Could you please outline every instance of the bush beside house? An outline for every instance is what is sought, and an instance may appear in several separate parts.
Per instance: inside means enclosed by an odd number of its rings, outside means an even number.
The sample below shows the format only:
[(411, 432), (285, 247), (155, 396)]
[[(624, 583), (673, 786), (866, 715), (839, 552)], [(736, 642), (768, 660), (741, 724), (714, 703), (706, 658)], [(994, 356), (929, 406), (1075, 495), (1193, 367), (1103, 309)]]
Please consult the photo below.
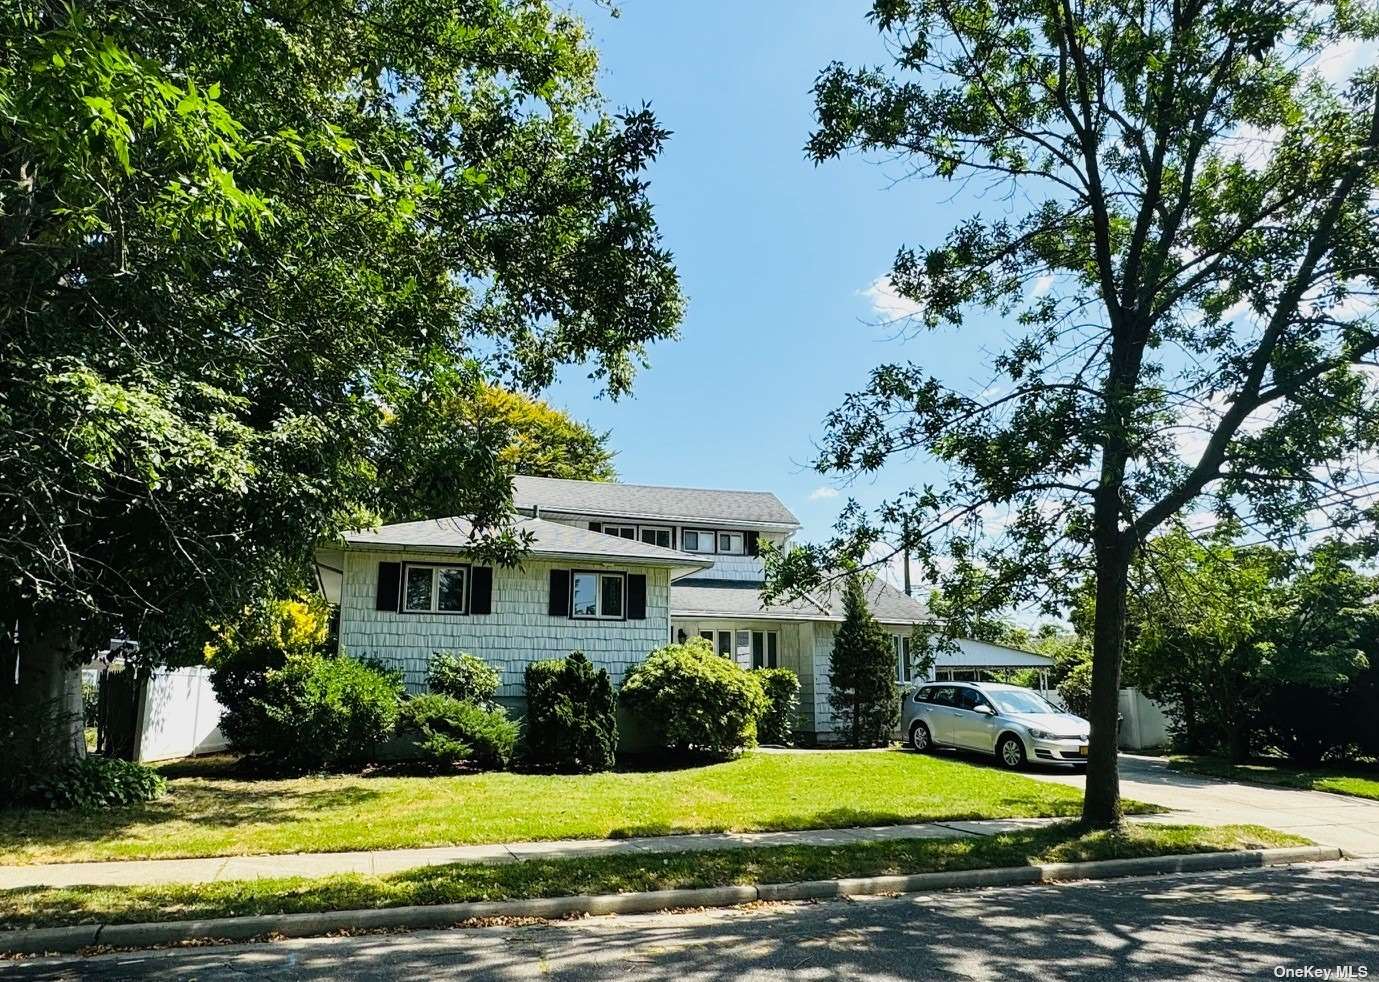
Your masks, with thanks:
[(830, 659), (830, 686), (829, 703), (840, 732), (846, 742), (855, 747), (884, 745), (890, 741), (899, 719), (899, 694), (896, 678), (894, 642), (869, 610), (862, 579), (856, 575), (846, 578), (844, 592), (844, 619), (835, 637)]
[(479, 658), (470, 654), (443, 651), (434, 653), (428, 667), (426, 682), (429, 692), (441, 694), (488, 709), (497, 709), (495, 697), (501, 681), (498, 671)]
[(724, 758), (757, 744), (757, 724), (768, 705), (759, 680), (734, 662), (716, 655), (707, 640), (695, 637), (682, 644), (671, 644), (657, 650), (625, 676), (619, 698), (638, 718), (659, 745), (680, 752), (698, 752)]
[(617, 742), (616, 700), (607, 671), (592, 664), (582, 652), (576, 651), (566, 658), (530, 663), (525, 670), (525, 687), (527, 702), (525, 761), (534, 768), (569, 773), (589, 773), (611, 769), (614, 765)]
[(283, 667), (266, 673), (264, 691), (251, 712), (254, 727), (240, 747), (290, 769), (338, 768), (364, 765), (375, 760), (378, 746), (394, 732), (404, 689), (400, 675), (345, 656), (334, 657), (319, 655), (291, 656)]
[(460, 764), (469, 764), (482, 769), (505, 769), (512, 761), (520, 727), (500, 709), (490, 709), (476, 703), (464, 701), (442, 693), (428, 693), (411, 697), (402, 704), (398, 730), (404, 735), (413, 737), (419, 759), (435, 771), (452, 768)]
[(761, 668), (753, 671), (753, 675), (761, 685), (766, 701), (766, 707), (757, 723), (758, 741), (764, 744), (788, 745), (792, 742), (797, 720), (800, 683), (798, 675), (789, 669), (779, 668)]

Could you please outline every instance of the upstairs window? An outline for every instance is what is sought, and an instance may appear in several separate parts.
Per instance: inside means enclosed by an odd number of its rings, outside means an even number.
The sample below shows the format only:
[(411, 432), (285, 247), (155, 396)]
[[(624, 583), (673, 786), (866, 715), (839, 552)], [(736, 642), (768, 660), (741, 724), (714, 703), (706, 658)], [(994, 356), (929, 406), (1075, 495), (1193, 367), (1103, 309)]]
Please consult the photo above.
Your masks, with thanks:
[(700, 530), (684, 530), (682, 537), (682, 547), (684, 551), (694, 553), (715, 553), (715, 532)]
[(643, 543), (665, 548), (672, 548), (672, 534), (669, 528), (642, 526), (640, 530), (640, 538)]
[(720, 553), (740, 555), (745, 553), (744, 535), (739, 532), (718, 532), (717, 537), (717, 551)]
[(636, 526), (611, 525), (605, 524), (602, 530), (607, 534), (627, 539), (634, 540), (638, 538)]

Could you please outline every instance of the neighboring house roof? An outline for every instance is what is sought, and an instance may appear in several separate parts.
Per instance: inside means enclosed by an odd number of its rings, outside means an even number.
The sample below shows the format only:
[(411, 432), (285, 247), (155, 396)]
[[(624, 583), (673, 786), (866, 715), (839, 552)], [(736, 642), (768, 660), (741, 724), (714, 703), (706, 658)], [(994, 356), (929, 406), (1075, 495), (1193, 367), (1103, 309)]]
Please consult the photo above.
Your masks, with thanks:
[(940, 661), (944, 668), (961, 667), (1001, 668), (1030, 667), (1046, 668), (1053, 666), (1054, 661), (1051, 657), (1024, 650), (973, 639), (957, 639), (957, 651), (945, 652)]
[[(707, 568), (712, 562), (689, 554), (611, 535), (538, 519), (519, 519), (514, 524), (515, 530), (532, 533), (533, 538), (529, 551), (531, 556), (581, 558), (602, 561), (627, 561), (645, 565), (680, 567), (696, 570)], [(343, 537), (347, 548), (413, 551), (463, 552), (470, 547), (473, 525), (470, 520), (456, 517), (393, 524), (374, 529), (348, 533)]]
[(749, 527), (758, 526), (793, 530), (799, 527), (799, 522), (774, 493), (759, 491), (736, 491), (670, 487), (519, 476), (514, 479), (514, 497), (517, 508), (567, 515), (582, 515), (688, 523), (702, 522), (714, 527), (725, 524)]
[[(761, 599), (759, 582), (686, 578), (674, 584), (671, 591), (671, 617), (692, 618), (751, 618), (842, 622), (844, 613), (843, 594), (841, 588), (815, 593), (798, 600), (764, 605)], [(878, 578), (872, 581), (867, 588), (868, 605), (878, 621), (893, 624), (912, 624), (933, 621), (933, 616), (924, 603), (901, 592)]]

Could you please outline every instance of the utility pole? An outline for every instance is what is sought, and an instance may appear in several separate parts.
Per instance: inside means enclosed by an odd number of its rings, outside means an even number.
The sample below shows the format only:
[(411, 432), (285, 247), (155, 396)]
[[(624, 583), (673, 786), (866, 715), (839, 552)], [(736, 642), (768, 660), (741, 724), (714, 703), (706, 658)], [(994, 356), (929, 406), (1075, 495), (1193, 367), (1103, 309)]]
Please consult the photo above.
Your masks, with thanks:
[(912, 596), (911, 571), (911, 560), (909, 536), (909, 519), (907, 515), (903, 522), (903, 548), (902, 552), (904, 565), (903, 581), (904, 585), (904, 591), (907, 596)]

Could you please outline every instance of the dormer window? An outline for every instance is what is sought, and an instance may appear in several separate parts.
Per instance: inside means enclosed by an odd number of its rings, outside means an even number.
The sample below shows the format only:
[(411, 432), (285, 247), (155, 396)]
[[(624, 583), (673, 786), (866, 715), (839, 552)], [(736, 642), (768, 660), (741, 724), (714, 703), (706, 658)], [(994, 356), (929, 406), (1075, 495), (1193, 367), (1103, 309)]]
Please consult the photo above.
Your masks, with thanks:
[(603, 531), (607, 534), (635, 541), (638, 537), (636, 526), (626, 525), (620, 525), (604, 524)]
[(672, 548), (672, 533), (670, 528), (664, 527), (640, 526), (640, 538), (643, 543), (665, 548)]
[(693, 553), (715, 553), (715, 533), (711, 531), (697, 530), (685, 530), (682, 534), (682, 545), (683, 551)]
[(717, 551), (721, 553), (742, 555), (745, 551), (744, 535), (739, 532), (718, 532), (717, 536), (718, 546)]

